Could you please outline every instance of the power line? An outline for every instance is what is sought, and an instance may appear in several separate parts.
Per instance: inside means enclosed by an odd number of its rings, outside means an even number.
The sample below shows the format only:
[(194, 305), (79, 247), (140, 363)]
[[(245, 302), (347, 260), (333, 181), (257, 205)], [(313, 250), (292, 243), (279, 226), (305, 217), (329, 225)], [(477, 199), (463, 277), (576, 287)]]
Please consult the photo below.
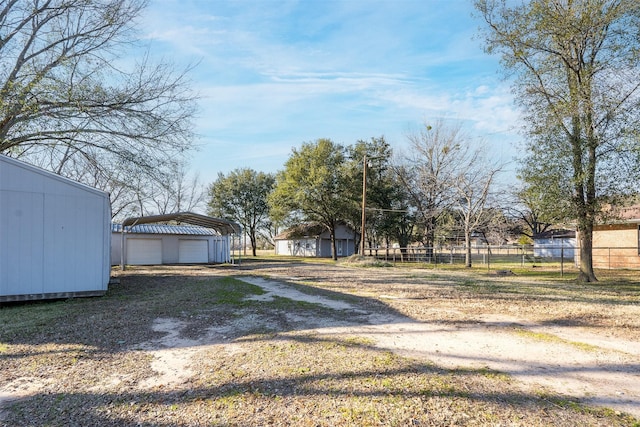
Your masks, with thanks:
[(366, 210), (376, 211), (389, 212), (396, 212), (405, 213), (409, 212), (408, 210), (392, 209), (388, 209), (376, 208), (366, 207)]

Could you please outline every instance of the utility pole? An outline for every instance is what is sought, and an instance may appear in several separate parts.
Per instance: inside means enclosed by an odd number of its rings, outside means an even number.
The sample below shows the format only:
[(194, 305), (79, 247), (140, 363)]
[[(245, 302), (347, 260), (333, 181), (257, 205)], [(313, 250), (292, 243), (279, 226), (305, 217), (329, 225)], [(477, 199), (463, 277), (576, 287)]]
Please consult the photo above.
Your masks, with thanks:
[(366, 212), (365, 214), (366, 206), (366, 179), (367, 161), (367, 157), (364, 153), (363, 160), (363, 170), (362, 201), (361, 224), (361, 256), (364, 256), (365, 244), (365, 234)]

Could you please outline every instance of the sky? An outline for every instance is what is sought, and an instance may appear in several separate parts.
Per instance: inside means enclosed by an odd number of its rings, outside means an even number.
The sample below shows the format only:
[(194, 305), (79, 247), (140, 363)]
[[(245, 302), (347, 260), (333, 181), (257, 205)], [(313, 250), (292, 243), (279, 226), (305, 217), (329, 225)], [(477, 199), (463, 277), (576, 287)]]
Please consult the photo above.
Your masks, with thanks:
[[(206, 184), (213, 182), (220, 172), (226, 174), (237, 168), (250, 168), (264, 173), (282, 170), (293, 149), (322, 137), (344, 145), (383, 136), (396, 152), (408, 151), (407, 135), (417, 133), (424, 125), (440, 120), (460, 124), (472, 140), (486, 146), (490, 158), (504, 162), (512, 162), (520, 139), (518, 117), (508, 82), (503, 79), (498, 58), (484, 53), (478, 31), (481, 21), (473, 16), (472, 0), (152, 0), (140, 21), (141, 35), (155, 57), (172, 60), (178, 69), (196, 63), (189, 75), (193, 90), (200, 95), (199, 112), (194, 124), (199, 148), (191, 159), (191, 169)], [(507, 175), (513, 174), (515, 164), (505, 167)]]

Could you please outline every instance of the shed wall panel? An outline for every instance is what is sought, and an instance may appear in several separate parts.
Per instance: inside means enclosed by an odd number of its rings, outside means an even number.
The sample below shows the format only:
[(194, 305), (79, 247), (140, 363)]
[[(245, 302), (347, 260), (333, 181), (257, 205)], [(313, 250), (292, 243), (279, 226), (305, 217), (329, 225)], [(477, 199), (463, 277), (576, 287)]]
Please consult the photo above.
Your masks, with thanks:
[(226, 263), (231, 261), (230, 254), (230, 237), (227, 235), (223, 235), (221, 236), (216, 236), (212, 239), (212, 243), (209, 248), (210, 258), (210, 262), (221, 263)]
[[(49, 254), (45, 259), (44, 270), (48, 292), (78, 292), (84, 290), (88, 283), (101, 283), (103, 270), (95, 267), (103, 265), (103, 253), (102, 248), (105, 237), (105, 228), (102, 224), (104, 220), (102, 200), (94, 197), (82, 197), (45, 194), (45, 233), (43, 243), (45, 252)], [(64, 269), (59, 267), (66, 264)]]
[(42, 267), (44, 256), (42, 242), (44, 231), (43, 225), (44, 199), (42, 194), (18, 191), (0, 191), (0, 295), (32, 294), (44, 292), (44, 276)]
[(179, 242), (179, 254), (178, 263), (209, 263), (208, 240), (180, 239)]
[(162, 265), (162, 239), (126, 238), (126, 255), (127, 259), (126, 263), (130, 265)]
[(178, 264), (179, 254), (178, 236), (174, 235), (161, 235), (162, 243), (162, 264)]

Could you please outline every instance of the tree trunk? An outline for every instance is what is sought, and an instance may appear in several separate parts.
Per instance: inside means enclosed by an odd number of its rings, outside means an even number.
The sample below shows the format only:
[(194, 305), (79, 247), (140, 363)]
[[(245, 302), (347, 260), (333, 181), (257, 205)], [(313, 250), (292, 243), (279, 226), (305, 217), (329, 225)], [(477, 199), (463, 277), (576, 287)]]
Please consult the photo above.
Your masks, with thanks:
[(430, 259), (433, 258), (433, 253), (435, 245), (435, 238), (436, 218), (432, 216), (427, 222), (427, 226), (425, 232), (425, 241), (426, 251), (425, 255)]
[(257, 246), (257, 241), (256, 232), (255, 228), (252, 228), (249, 233), (250, 243), (251, 245), (253, 258), (257, 256), (257, 250), (256, 252)]
[(337, 262), (337, 251), (335, 235), (335, 226), (332, 226), (330, 230), (331, 241), (332, 249), (332, 259)]
[(577, 278), (578, 282), (596, 282), (597, 280), (593, 268), (593, 260), (592, 256), (593, 252), (593, 227), (588, 224), (584, 224), (578, 228), (580, 251), (580, 264), (579, 266), (580, 270)]
[(465, 230), (465, 267), (467, 268), (471, 268), (472, 266), (471, 253), (471, 230)]

